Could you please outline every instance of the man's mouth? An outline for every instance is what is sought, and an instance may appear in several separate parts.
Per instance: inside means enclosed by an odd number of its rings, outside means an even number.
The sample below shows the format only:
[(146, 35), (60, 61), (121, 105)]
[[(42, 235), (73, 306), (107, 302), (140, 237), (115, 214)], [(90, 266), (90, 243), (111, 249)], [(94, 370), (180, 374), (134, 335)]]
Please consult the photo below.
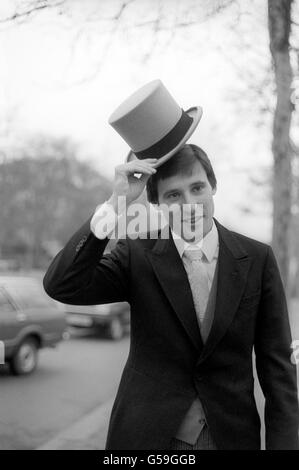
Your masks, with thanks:
[(199, 221), (205, 217), (203, 216), (200, 216), (196, 217), (192, 217), (188, 219), (182, 219), (183, 222), (189, 223), (193, 224)]

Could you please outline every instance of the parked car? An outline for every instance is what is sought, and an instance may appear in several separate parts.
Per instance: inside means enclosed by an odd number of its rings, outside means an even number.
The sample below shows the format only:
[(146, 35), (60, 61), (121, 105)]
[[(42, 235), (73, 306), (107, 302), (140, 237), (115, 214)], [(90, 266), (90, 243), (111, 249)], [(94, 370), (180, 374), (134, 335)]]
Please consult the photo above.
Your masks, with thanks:
[(130, 325), (130, 305), (126, 302), (119, 302), (115, 303), (96, 305), (80, 306), (64, 304), (65, 310), (67, 314), (67, 321), (70, 326), (79, 327), (96, 327), (104, 331), (108, 337), (114, 340), (119, 340), (129, 331)]
[(0, 276), (0, 340), (4, 343), (5, 355), (5, 360), (10, 366), (12, 372), (17, 375), (31, 373), (36, 368), (38, 361), (38, 349), (45, 347), (53, 347), (64, 338), (67, 326), (65, 313), (54, 300), (47, 296), (43, 289), (41, 282), (34, 278), (17, 276)]

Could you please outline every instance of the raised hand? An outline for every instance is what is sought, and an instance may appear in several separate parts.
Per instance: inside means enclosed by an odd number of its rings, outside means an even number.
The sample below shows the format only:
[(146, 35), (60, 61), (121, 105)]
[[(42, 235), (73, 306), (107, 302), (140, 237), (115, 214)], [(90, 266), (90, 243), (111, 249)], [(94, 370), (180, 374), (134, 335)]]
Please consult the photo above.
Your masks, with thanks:
[[(115, 167), (115, 172), (113, 189), (113, 193), (109, 201), (116, 210), (118, 197), (122, 196), (126, 198), (126, 204), (128, 205), (139, 197), (143, 190), (150, 176), (156, 173), (156, 169), (155, 166), (158, 160), (151, 158), (141, 160), (135, 160), (119, 165)], [(141, 175), (139, 178), (135, 175), (136, 173)]]

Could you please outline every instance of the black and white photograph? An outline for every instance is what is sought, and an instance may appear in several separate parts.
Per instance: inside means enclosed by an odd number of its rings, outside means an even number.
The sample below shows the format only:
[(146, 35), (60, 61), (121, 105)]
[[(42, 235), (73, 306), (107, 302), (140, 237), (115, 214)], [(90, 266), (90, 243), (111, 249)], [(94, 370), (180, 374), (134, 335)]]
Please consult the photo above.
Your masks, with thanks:
[(0, 0), (0, 450), (94, 450), (101, 464), (198, 464), (205, 450), (238, 451), (299, 450), (299, 0)]

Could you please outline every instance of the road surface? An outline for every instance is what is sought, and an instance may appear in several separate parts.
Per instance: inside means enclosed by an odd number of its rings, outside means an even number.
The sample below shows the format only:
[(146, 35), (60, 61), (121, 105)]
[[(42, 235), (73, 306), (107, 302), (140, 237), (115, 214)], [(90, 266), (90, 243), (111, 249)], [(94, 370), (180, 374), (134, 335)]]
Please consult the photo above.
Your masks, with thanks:
[(5, 366), (0, 366), (0, 449), (33, 449), (51, 439), (58, 433), (101, 404), (115, 396), (121, 373), (128, 354), (129, 340), (125, 338), (118, 342), (114, 342), (91, 333), (87, 336), (76, 333), (71, 339), (62, 343), (55, 349), (47, 349), (40, 351), (40, 359), (37, 371), (28, 377), (12, 377)]

